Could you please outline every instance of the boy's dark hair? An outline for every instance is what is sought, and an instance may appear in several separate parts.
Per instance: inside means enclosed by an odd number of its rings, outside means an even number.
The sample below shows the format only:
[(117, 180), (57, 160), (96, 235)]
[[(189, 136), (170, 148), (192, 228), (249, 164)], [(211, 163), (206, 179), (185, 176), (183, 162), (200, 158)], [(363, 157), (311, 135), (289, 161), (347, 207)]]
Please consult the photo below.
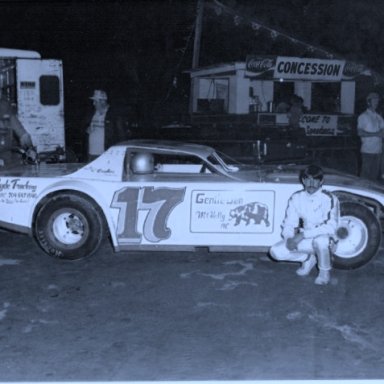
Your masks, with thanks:
[(300, 172), (300, 179), (301, 183), (305, 178), (311, 177), (314, 179), (316, 179), (322, 181), (324, 177), (324, 173), (321, 167), (313, 164), (307, 167)]

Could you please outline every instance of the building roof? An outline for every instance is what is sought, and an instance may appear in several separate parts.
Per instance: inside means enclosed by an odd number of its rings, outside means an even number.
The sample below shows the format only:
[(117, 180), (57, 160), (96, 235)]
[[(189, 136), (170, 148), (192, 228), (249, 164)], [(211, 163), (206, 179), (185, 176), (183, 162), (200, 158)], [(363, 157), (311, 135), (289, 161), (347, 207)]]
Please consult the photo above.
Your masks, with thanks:
[(34, 51), (18, 49), (6, 48), (1, 48), (0, 46), (0, 57), (22, 58), (34, 58), (38, 59), (42, 57), (41, 56), (38, 52)]

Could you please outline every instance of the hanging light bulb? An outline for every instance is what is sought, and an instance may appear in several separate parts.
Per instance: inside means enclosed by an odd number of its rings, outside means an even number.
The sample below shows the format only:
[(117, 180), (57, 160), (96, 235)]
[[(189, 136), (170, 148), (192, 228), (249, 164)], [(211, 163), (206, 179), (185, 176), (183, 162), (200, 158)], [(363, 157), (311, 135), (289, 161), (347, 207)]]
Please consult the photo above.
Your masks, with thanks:
[(214, 6), (214, 10), (217, 16), (220, 16), (222, 12), (222, 8), (216, 5)]
[(241, 17), (237, 15), (234, 17), (234, 23), (236, 26), (240, 25), (241, 21)]

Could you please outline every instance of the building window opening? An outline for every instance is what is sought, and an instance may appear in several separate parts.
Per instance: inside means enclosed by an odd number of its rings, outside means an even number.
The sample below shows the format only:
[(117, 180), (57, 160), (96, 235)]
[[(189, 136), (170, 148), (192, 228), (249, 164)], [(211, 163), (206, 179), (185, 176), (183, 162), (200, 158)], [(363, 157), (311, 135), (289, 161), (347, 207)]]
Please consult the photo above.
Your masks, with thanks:
[(224, 78), (204, 78), (199, 80), (199, 94), (200, 96), (197, 101), (197, 112), (202, 113), (224, 113), (228, 112), (229, 88), (229, 83), (228, 79)]
[(294, 83), (285, 81), (281, 82), (275, 81), (274, 84), (274, 99), (275, 111), (278, 113), (286, 113), (289, 111), (291, 103), (291, 99), (294, 94)]
[(311, 111), (318, 113), (340, 113), (340, 97), (341, 87), (340, 83), (332, 82), (321, 82), (317, 83), (315, 81), (312, 85), (312, 94)]

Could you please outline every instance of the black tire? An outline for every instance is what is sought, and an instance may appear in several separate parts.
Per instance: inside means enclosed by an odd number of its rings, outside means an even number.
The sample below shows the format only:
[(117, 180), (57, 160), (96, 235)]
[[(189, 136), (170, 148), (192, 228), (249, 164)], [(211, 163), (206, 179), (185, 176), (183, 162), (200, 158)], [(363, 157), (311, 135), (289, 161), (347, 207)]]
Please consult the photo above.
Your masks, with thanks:
[(56, 258), (71, 260), (77, 260), (92, 255), (99, 247), (105, 235), (105, 225), (103, 215), (98, 207), (86, 198), (75, 194), (66, 193), (60, 195), (54, 196), (43, 204), (37, 213), (35, 220), (34, 231), (34, 236), (40, 247), (49, 255)]
[(336, 249), (333, 254), (333, 267), (340, 269), (355, 269), (364, 265), (370, 261), (377, 253), (381, 242), (381, 226), (379, 221), (373, 212), (367, 207), (361, 204), (353, 202), (341, 202), (340, 206), (341, 214), (341, 222), (339, 228), (340, 237), (337, 243)]

